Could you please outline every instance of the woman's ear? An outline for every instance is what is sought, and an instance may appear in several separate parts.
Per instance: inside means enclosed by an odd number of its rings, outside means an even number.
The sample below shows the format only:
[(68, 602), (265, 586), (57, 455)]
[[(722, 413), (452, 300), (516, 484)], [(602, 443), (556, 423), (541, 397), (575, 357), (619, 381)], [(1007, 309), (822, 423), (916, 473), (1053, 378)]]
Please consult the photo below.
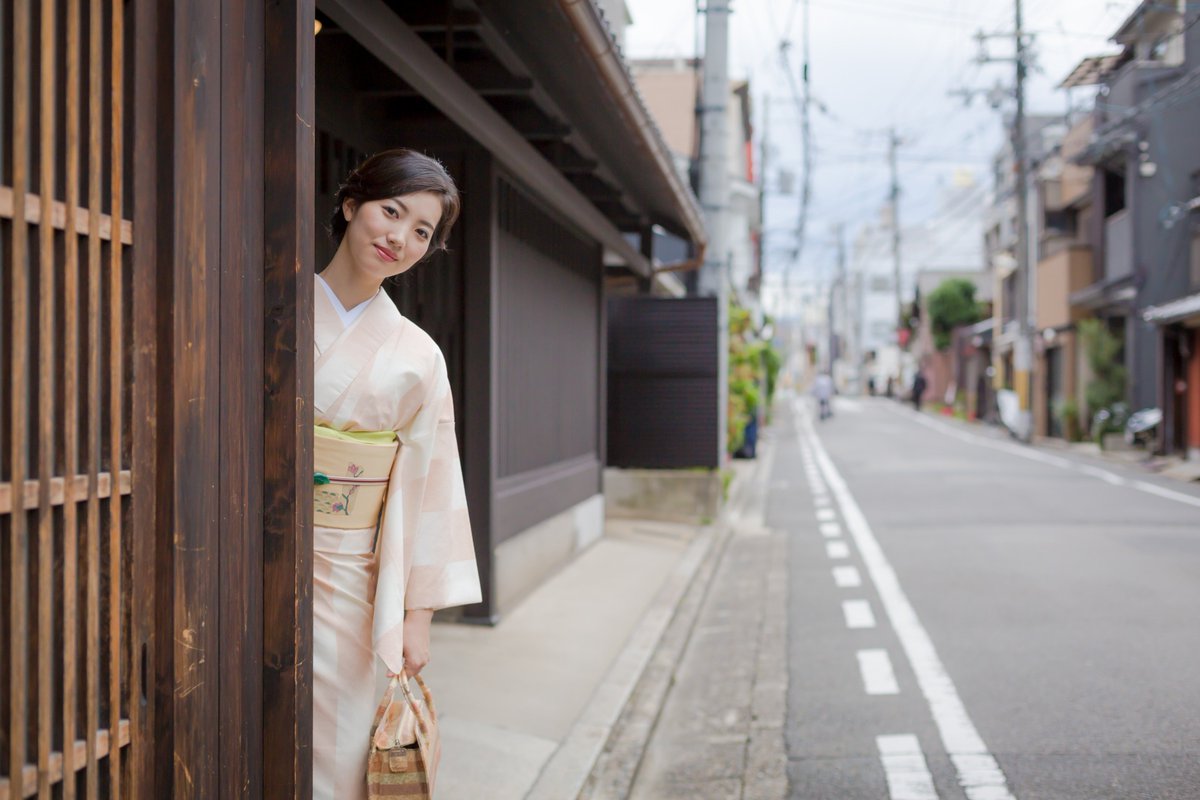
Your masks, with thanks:
[(357, 204), (353, 198), (346, 198), (342, 204), (342, 210), (343, 216), (346, 222), (350, 222), (352, 220)]

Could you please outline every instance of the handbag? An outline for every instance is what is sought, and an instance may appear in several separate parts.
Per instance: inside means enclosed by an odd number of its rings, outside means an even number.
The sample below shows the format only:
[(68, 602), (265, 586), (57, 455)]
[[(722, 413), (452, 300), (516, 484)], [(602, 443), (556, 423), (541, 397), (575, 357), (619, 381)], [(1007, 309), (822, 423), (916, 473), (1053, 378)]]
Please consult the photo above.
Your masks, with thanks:
[(426, 683), (418, 675), (414, 679), (421, 692), (421, 701), (414, 695), (408, 676), (403, 673), (392, 677), (376, 712), (372, 730), (367, 773), (368, 797), (372, 800), (400, 797), (431, 800), (437, 768), (440, 760), (440, 737), (433, 697)]

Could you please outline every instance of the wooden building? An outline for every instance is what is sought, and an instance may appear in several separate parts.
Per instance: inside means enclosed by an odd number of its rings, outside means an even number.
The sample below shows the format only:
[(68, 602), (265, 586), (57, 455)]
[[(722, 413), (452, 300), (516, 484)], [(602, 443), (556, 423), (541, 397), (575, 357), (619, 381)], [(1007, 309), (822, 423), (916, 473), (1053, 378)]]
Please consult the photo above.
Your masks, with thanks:
[(465, 211), (449, 252), (389, 287), (403, 311), (434, 334), (450, 362), (485, 601), (466, 614), (490, 621), (587, 540), (598, 517), (605, 436), (605, 279), (632, 274), (648, 287), (656, 280), (650, 232), (657, 225), (703, 248), (701, 214), (637, 97), (601, 15), (581, 0), (407, 2), (400, 0), (173, 0), (9, 0), (0, 9), (0, 268), (0, 800), (22, 797), (308, 797), (311, 793), (311, 508), (312, 274), (330, 254), (323, 227), (338, 180), (361, 156), (386, 146), (409, 145), (441, 157), (463, 188)]

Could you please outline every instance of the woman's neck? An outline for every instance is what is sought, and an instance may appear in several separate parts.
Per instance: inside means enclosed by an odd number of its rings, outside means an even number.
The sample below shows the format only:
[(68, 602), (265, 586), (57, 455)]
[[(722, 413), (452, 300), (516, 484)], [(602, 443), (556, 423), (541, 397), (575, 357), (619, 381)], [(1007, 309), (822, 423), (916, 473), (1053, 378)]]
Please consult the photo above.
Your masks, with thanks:
[(320, 274), (346, 309), (351, 309), (373, 298), (379, 290), (381, 283), (363, 274), (354, 268), (349, 255), (343, 247), (339, 247), (334, 257)]

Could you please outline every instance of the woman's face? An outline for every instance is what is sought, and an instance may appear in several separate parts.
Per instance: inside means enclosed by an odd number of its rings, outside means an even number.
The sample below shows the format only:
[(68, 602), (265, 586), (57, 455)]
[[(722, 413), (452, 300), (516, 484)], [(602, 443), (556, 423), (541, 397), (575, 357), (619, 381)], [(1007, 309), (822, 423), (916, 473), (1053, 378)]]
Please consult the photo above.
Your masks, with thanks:
[(342, 206), (348, 224), (343, 241), (356, 267), (365, 275), (380, 281), (405, 272), (426, 254), (442, 213), (442, 202), (439, 196), (428, 191), (359, 203), (348, 199)]

